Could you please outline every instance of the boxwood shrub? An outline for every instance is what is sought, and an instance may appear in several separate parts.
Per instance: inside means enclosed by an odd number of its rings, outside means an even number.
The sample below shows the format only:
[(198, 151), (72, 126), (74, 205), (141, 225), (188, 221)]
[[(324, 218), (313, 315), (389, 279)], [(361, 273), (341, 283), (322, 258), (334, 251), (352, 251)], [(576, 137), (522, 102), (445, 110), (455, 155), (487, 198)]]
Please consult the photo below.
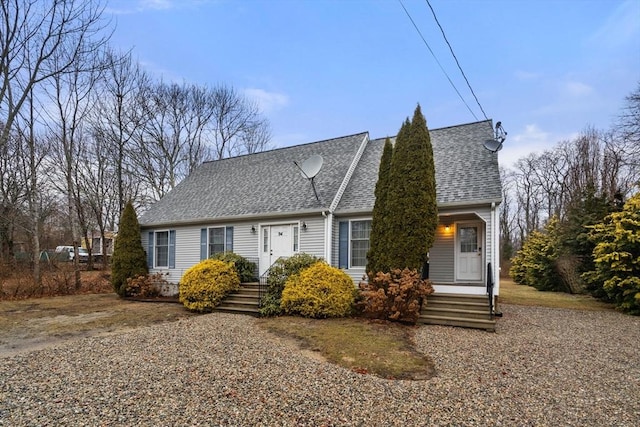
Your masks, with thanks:
[(213, 259), (207, 259), (193, 266), (186, 271), (179, 286), (179, 300), (189, 310), (201, 312), (211, 312), (220, 302), (223, 298), (233, 291), (239, 290), (240, 284), (239, 276), (232, 263), (229, 263)]
[(280, 258), (271, 266), (267, 280), (267, 291), (261, 302), (260, 314), (263, 316), (276, 316), (282, 314), (281, 303), (282, 293), (286, 282), (288, 278), (299, 273), (305, 269), (318, 262), (321, 258), (305, 253), (300, 253), (288, 258)]
[(293, 275), (287, 280), (282, 294), (281, 307), (286, 314), (297, 314), (307, 317), (317, 318), (338, 317), (343, 317), (351, 314), (357, 292), (352, 279), (343, 271), (321, 261), (314, 264), (297, 275)]

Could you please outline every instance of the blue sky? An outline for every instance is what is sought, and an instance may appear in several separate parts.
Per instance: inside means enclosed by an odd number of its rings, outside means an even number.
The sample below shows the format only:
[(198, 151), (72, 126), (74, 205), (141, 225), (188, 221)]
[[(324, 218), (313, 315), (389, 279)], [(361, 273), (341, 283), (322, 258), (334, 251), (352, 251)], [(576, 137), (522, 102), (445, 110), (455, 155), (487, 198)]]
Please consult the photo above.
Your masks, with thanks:
[[(367, 1), (363, 0), (108, 0), (107, 13), (117, 23), (111, 44), (122, 50), (132, 49), (134, 57), (154, 76), (165, 80), (206, 85), (229, 84), (259, 103), (272, 126), (272, 147), (278, 147), (321, 140), (367, 131), (372, 138), (395, 135), (404, 120), (420, 102), (429, 128), (446, 127), (485, 119), (463, 79), (434, 20), (426, 0), (402, 0), (435, 55), (474, 114), (462, 102), (418, 34), (398, 0)], [(501, 122), (509, 134), (499, 158), (505, 166), (530, 152), (542, 150), (572, 137), (589, 125), (602, 129), (610, 128), (625, 99), (640, 83), (640, 0), (429, 0), (488, 118)]]

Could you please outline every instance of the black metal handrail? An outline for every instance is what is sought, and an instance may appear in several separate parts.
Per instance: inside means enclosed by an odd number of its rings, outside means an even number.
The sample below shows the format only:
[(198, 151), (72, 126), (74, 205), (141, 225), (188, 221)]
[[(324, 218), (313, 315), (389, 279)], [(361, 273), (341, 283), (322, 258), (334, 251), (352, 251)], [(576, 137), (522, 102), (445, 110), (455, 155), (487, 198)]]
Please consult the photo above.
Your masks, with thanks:
[(258, 289), (259, 299), (259, 308), (262, 308), (263, 300), (268, 288), (268, 280), (271, 269), (275, 264), (275, 263), (283, 257), (281, 257), (272, 263), (259, 278), (259, 285)]
[(493, 294), (494, 290), (494, 285), (493, 280), (492, 267), (491, 263), (488, 263), (487, 268), (487, 291), (489, 303), (489, 312), (492, 319), (493, 319), (494, 313), (493, 306), (494, 300), (493, 302), (494, 296)]

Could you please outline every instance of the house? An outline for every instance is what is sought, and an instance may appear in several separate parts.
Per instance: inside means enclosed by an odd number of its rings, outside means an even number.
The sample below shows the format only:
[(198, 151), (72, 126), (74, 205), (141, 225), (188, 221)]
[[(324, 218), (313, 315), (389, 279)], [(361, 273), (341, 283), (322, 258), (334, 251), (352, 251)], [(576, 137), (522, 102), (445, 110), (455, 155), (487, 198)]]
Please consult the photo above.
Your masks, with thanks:
[[(279, 258), (303, 252), (324, 258), (333, 265), (343, 269), (357, 282), (364, 277), (375, 189), (384, 139), (372, 139), (365, 133), (203, 163), (187, 178), (141, 216), (142, 243), (147, 250), (150, 272), (166, 273), (169, 282), (177, 284), (189, 267), (217, 252), (233, 251), (257, 263), (261, 275)], [(435, 293), (485, 295), (489, 270), (496, 296), (499, 292), (498, 207), (501, 201), (501, 187), (497, 155), (484, 148), (483, 143), (494, 136), (491, 120), (461, 125), (430, 130), (435, 162), (439, 219), (435, 242), (430, 251), (430, 278), (435, 284)], [(313, 182), (317, 196), (311, 182), (302, 175), (297, 165), (314, 155), (322, 155), (323, 165)]]

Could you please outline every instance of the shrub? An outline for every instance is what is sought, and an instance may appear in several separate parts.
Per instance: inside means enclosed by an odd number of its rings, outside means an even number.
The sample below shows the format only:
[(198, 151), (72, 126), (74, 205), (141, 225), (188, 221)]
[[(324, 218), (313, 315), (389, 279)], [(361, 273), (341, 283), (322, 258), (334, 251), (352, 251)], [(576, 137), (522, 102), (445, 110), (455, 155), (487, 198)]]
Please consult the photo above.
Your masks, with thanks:
[(186, 271), (179, 286), (179, 300), (189, 310), (201, 312), (211, 312), (220, 302), (223, 298), (231, 292), (239, 289), (240, 282), (238, 274), (232, 264), (218, 260), (211, 259), (207, 259), (193, 266)]
[(268, 287), (266, 293), (261, 302), (260, 314), (264, 316), (276, 316), (282, 314), (281, 303), (282, 293), (286, 282), (289, 277), (299, 273), (303, 270), (320, 261), (320, 258), (304, 253), (300, 253), (288, 258), (280, 258), (270, 267), (267, 282)]
[(589, 238), (596, 244), (593, 251), (594, 263), (594, 270), (582, 275), (593, 287), (601, 287), (609, 298), (615, 302), (618, 308), (630, 314), (640, 315), (640, 192), (629, 199), (621, 212), (614, 212), (607, 216), (603, 222), (590, 228)]
[(542, 231), (534, 231), (530, 233), (523, 245), (522, 249), (518, 251), (512, 262), (510, 273), (515, 283), (531, 286), (541, 291), (568, 291), (566, 285), (559, 273), (556, 265), (560, 252), (560, 242), (558, 234), (558, 226), (559, 222), (556, 217), (552, 217)]
[(124, 296), (133, 297), (155, 297), (160, 294), (159, 285), (166, 284), (167, 282), (163, 277), (163, 273), (158, 273), (151, 275), (142, 275), (132, 278), (128, 278)]
[(361, 282), (359, 286), (362, 296), (360, 307), (366, 317), (398, 321), (415, 324), (419, 318), (422, 304), (425, 297), (433, 292), (431, 281), (421, 278), (419, 271), (406, 269), (395, 269), (388, 273), (379, 272), (370, 282)]
[(299, 314), (305, 317), (319, 318), (336, 317), (342, 317), (351, 313), (356, 295), (356, 290), (352, 280), (345, 272), (320, 261), (305, 269), (299, 274), (289, 277), (282, 292), (281, 307), (286, 314)]
[(115, 242), (114, 251), (112, 259), (112, 284), (116, 293), (121, 296), (125, 296), (127, 281), (128, 278), (137, 277), (148, 273), (146, 254), (141, 242), (141, 238), (140, 228), (136, 213), (131, 202), (128, 202), (121, 216), (119, 226), (118, 236)]
[(231, 262), (234, 266), (239, 275), (240, 281), (243, 283), (254, 281), (256, 279), (255, 275), (255, 271), (256, 267), (255, 263), (249, 261), (245, 258), (233, 252), (223, 252), (211, 256), (211, 259), (215, 259), (220, 260), (226, 262)]

